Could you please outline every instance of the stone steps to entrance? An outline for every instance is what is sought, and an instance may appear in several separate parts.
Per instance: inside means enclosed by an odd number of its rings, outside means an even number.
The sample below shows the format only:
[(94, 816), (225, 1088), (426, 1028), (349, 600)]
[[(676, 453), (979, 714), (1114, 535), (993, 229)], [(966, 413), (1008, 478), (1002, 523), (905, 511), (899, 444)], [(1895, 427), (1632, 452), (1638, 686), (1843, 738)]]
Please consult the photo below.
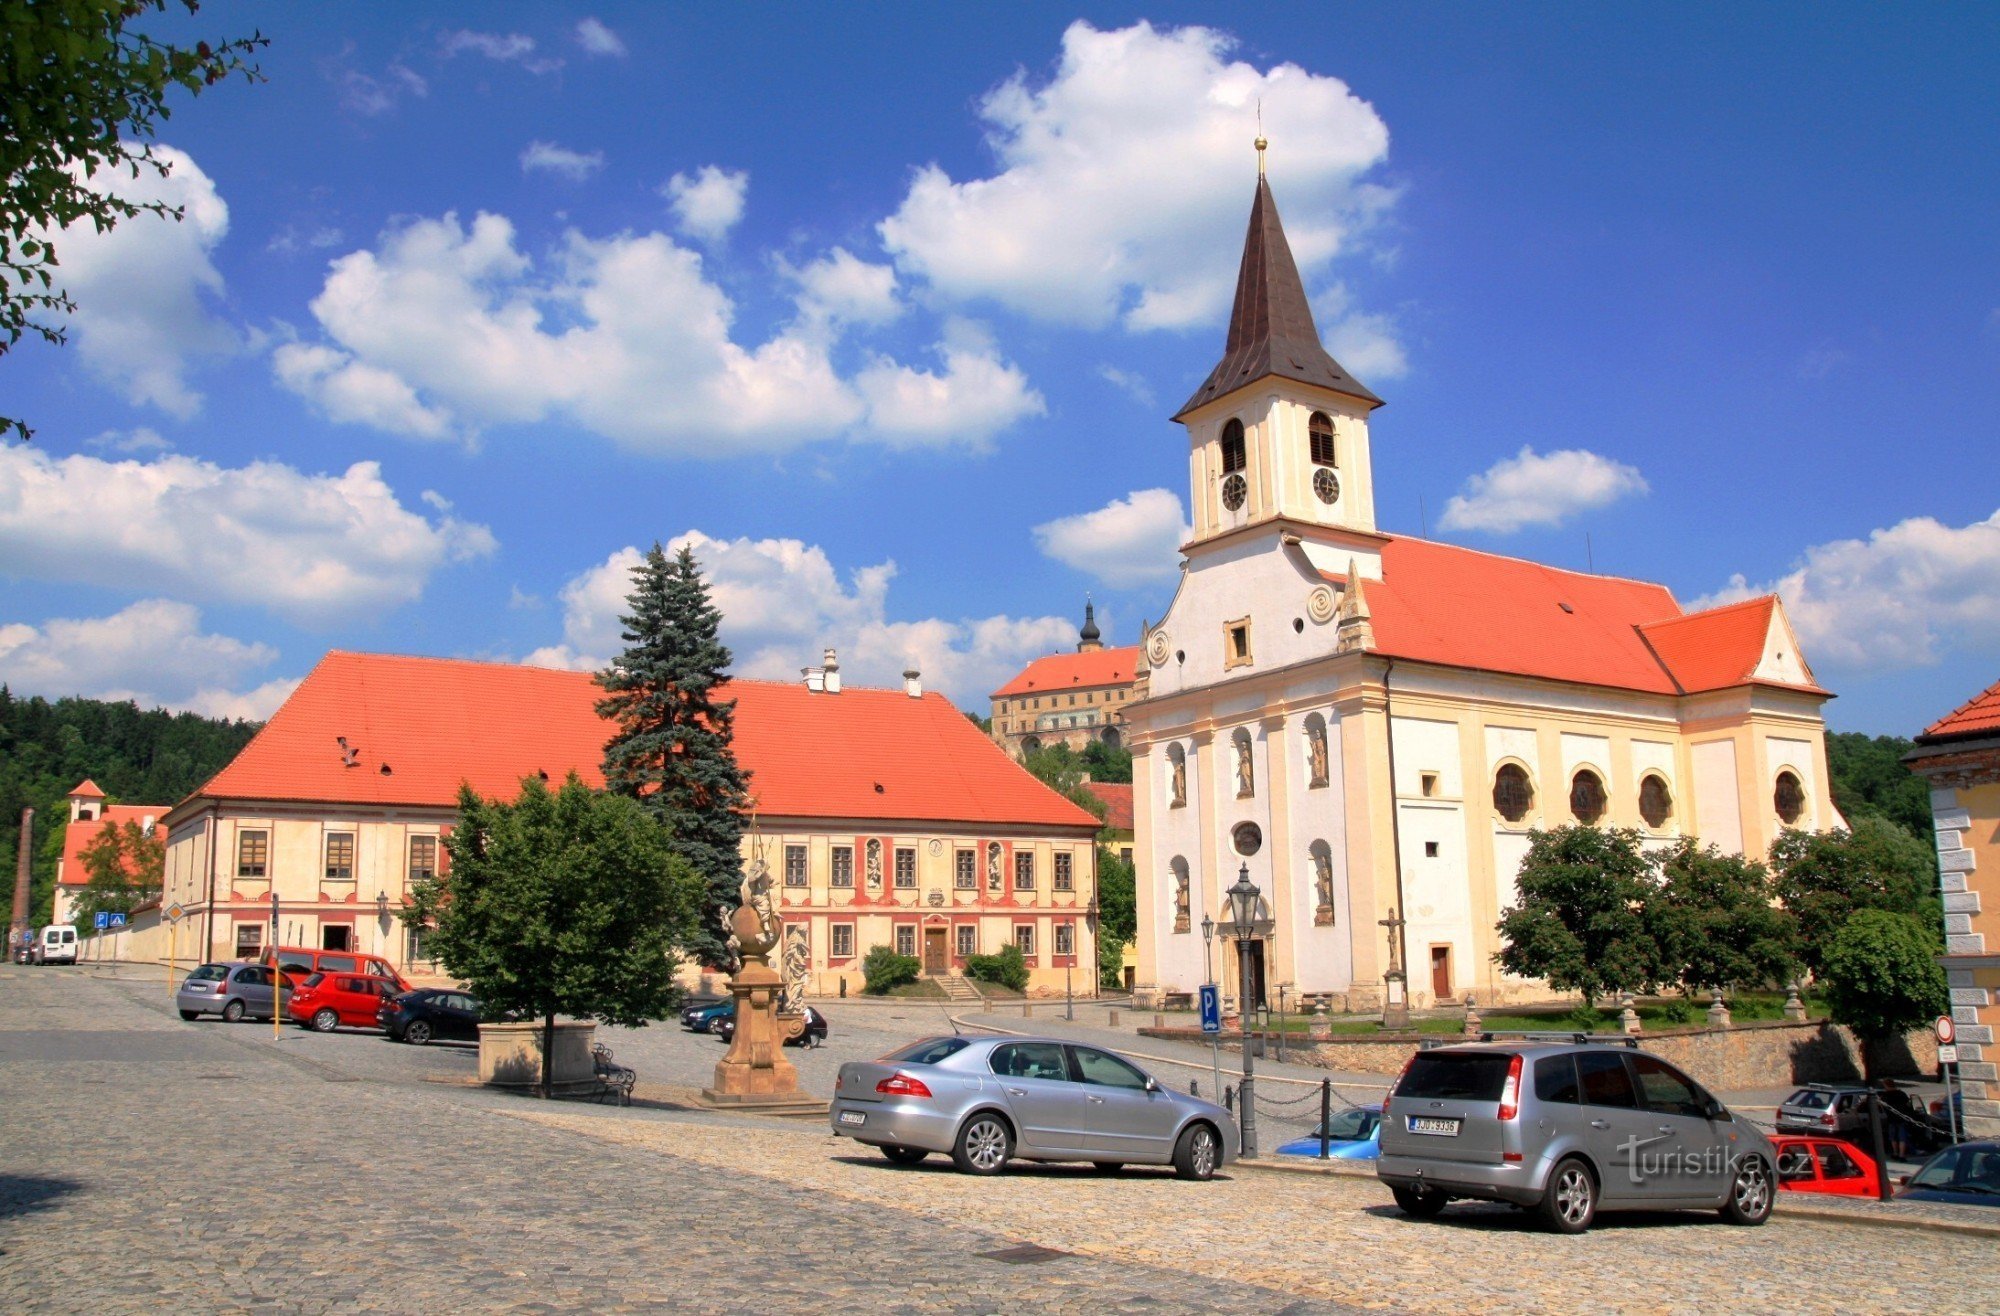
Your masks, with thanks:
[(978, 1002), (983, 999), (975, 986), (961, 974), (948, 974), (935, 978), (950, 1001), (957, 1002)]

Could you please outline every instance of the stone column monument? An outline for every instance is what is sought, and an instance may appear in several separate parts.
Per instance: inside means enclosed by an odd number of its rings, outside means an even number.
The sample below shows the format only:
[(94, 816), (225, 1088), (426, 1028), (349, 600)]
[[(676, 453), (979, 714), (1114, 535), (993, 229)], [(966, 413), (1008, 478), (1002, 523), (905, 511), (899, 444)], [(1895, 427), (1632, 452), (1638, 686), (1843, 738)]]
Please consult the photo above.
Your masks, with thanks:
[(728, 1053), (717, 1063), (712, 1085), (702, 1090), (703, 1101), (713, 1106), (778, 1111), (825, 1109), (826, 1103), (799, 1091), (797, 1071), (783, 1053), (783, 1043), (804, 1028), (804, 1014), (780, 1009), (786, 979), (769, 963), (772, 950), (780, 944), (784, 929), (773, 903), (771, 876), (762, 859), (753, 860), (741, 888), (742, 905), (731, 915), (730, 924), (744, 963), (729, 985), (735, 1004), (735, 1030)]

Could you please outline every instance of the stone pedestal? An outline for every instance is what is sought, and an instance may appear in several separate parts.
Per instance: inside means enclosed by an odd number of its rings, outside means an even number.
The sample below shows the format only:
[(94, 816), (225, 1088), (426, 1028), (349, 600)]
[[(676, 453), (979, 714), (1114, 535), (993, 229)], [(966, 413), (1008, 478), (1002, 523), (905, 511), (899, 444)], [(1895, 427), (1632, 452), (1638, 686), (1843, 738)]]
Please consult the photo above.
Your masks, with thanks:
[[(479, 1024), (479, 1078), (482, 1083), (505, 1088), (538, 1088), (541, 1080), (543, 1026), (541, 1021)], [(558, 1021), (554, 1027), (554, 1063), (551, 1076), (553, 1091), (561, 1096), (596, 1086), (592, 1049), (596, 1024), (589, 1021)]]
[(1410, 1021), (1408, 996), (1403, 976), (1399, 970), (1392, 969), (1385, 977), (1382, 1026), (1387, 1030), (1401, 1031), (1408, 1029)]
[(1465, 1014), (1462, 1027), (1462, 1035), (1469, 1038), (1478, 1038), (1484, 1032), (1482, 1019), (1477, 1007), (1474, 995), (1468, 991), (1465, 1003)]
[(1732, 1016), (1724, 1001), (1720, 987), (1713, 990), (1712, 1001), (1707, 1011), (1707, 1023), (1712, 1028), (1727, 1028), (1732, 1026)]
[(1795, 980), (1787, 984), (1787, 997), (1783, 1007), (1783, 1016), (1788, 1022), (1804, 1022), (1807, 1017), (1807, 1010), (1801, 999), (1799, 985)]
[(1636, 1011), (1633, 994), (1629, 991), (1621, 993), (1620, 1002), (1621, 1006), (1620, 1021), (1621, 1030), (1628, 1035), (1639, 1035), (1642, 1031), (1642, 1022)]
[(823, 1105), (799, 1090), (796, 1070), (783, 1053), (783, 1041), (803, 1026), (803, 1015), (781, 1015), (776, 1007), (782, 985), (781, 975), (764, 963), (747, 963), (729, 985), (735, 1001), (735, 1030), (728, 1053), (716, 1065), (712, 1086), (701, 1091), (704, 1101), (712, 1105), (772, 1107), (790, 1104)]
[(1317, 1005), (1309, 1025), (1309, 1036), (1314, 1041), (1325, 1041), (1331, 1036), (1331, 1029), (1324, 998)]

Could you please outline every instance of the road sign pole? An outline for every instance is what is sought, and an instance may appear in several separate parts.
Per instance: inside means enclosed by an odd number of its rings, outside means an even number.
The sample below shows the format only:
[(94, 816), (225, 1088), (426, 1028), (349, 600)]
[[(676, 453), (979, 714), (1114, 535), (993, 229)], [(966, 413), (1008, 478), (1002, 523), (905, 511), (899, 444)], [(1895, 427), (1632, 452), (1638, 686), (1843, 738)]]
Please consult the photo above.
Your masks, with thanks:
[(270, 942), (269, 948), (273, 998), (272, 1006), (273, 1040), (280, 1041), (283, 1009), (282, 991), (283, 973), (278, 952), (280, 909), (279, 897), (274, 888), (270, 895), (271, 911)]

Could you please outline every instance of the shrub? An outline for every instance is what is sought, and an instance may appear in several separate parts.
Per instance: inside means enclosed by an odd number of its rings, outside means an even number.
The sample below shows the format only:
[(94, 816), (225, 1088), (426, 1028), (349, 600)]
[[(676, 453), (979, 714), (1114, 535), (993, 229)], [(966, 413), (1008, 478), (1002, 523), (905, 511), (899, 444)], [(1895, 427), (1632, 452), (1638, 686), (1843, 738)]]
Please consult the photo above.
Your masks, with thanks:
[(885, 994), (896, 987), (916, 981), (922, 966), (917, 958), (898, 954), (888, 945), (877, 945), (870, 950), (863, 961), (865, 992), (872, 995)]
[(966, 972), (972, 978), (1006, 987), (1017, 992), (1025, 992), (1029, 977), (1022, 953), (1017, 945), (1009, 944), (993, 955), (975, 955), (968, 957)]
[(1696, 1012), (1692, 1003), (1684, 997), (1677, 997), (1667, 1001), (1663, 1006), (1661, 1012), (1663, 1017), (1669, 1024), (1677, 1026), (1687, 1025), (1694, 1020)]

